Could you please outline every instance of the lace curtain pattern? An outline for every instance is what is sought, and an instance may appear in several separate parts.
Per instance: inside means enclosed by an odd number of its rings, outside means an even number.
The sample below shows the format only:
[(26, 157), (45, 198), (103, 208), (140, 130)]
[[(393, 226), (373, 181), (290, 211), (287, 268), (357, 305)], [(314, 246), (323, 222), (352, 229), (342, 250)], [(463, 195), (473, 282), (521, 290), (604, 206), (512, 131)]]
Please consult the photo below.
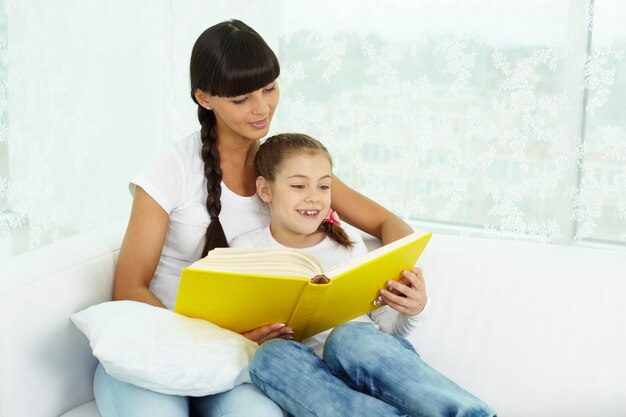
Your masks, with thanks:
[(626, 7), (619, 0), (508, 0), (500, 2), (482, 0), (427, 2), (365, 0), (307, 2), (303, 0), (244, 2), (149, 0), (106, 2), (79, 1), (0, 0), (0, 259), (127, 217), (131, 201), (126, 184), (156, 150), (198, 128), (188, 91), (187, 66), (192, 43), (203, 29), (221, 20), (237, 17), (251, 25), (270, 43), (281, 59), (281, 101), (271, 132), (302, 131), (322, 140), (333, 154), (336, 174), (348, 184), (386, 206), (416, 226), (437, 231), (567, 244), (603, 244), (626, 247), (626, 89)]
[[(286, 15), (308, 15), (304, 25), (294, 23), (281, 37), (281, 61), (285, 69), (283, 84), (288, 96), (283, 102), (281, 124), (293, 124), (329, 143), (337, 164), (337, 174), (356, 188), (415, 223), (467, 233), (486, 232), (488, 236), (530, 239), (565, 244), (584, 241), (626, 243), (626, 120), (622, 110), (626, 102), (625, 62), (626, 30), (619, 22), (626, 18), (625, 6), (616, 1), (597, 1), (593, 4), (576, 1), (434, 2), (367, 2), (358, 8), (353, 5), (334, 11), (328, 22), (322, 15), (325, 8), (292, 2)], [(381, 15), (368, 15), (366, 11), (380, 6)]]

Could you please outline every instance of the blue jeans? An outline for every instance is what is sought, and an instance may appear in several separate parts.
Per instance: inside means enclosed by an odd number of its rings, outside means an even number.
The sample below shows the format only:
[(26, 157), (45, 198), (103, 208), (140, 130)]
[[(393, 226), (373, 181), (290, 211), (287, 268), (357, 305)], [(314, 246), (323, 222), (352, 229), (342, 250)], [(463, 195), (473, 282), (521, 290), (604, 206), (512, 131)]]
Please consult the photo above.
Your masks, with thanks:
[(268, 398), (252, 384), (242, 384), (226, 392), (204, 397), (190, 397), (161, 394), (126, 383), (116, 379), (109, 375), (99, 363), (94, 376), (94, 392), (98, 408), (103, 417), (240, 417), (260, 416), (265, 417), (285, 417), (286, 415), (273, 401)]
[(495, 416), (495, 412), (480, 400), (425, 363), (406, 339), (381, 332), (370, 323), (346, 323), (335, 328), (327, 340), (324, 349), (324, 360), (320, 359), (311, 349), (300, 343), (284, 340), (273, 340), (262, 344), (255, 354), (250, 365), (251, 379), (258, 387), (285, 410), (296, 417), (338, 417), (357, 416), (361, 417), (402, 416), (456, 416), (460, 417)]

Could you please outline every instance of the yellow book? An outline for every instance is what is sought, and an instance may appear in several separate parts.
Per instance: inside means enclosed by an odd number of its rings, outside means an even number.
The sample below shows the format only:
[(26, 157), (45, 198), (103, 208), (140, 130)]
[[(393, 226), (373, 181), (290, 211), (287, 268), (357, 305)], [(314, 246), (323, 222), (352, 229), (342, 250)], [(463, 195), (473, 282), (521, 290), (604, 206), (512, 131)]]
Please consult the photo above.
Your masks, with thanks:
[(297, 249), (281, 248), (220, 248), (210, 251), (206, 257), (183, 269), (174, 311), (190, 317), (200, 318), (239, 333), (277, 322), (285, 323), (294, 330), (294, 338), (299, 341), (379, 308), (373, 304), (380, 288), (386, 288), (387, 280), (399, 280), (403, 269), (412, 269), (431, 237), (431, 233), (417, 232), (323, 272), (315, 258)]

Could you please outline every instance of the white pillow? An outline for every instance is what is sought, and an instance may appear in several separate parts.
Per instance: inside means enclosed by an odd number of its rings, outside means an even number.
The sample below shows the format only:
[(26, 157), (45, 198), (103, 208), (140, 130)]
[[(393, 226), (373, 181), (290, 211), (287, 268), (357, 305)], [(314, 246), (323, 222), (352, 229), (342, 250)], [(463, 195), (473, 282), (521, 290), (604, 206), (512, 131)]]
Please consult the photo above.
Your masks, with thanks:
[(98, 358), (107, 372), (118, 379), (159, 393), (189, 396), (204, 396), (226, 391), (243, 382), (249, 382), (248, 364), (258, 345), (247, 338), (203, 320), (189, 318), (165, 309), (134, 301), (112, 301), (93, 306), (72, 315), (71, 320), (88, 338), (94, 355)]

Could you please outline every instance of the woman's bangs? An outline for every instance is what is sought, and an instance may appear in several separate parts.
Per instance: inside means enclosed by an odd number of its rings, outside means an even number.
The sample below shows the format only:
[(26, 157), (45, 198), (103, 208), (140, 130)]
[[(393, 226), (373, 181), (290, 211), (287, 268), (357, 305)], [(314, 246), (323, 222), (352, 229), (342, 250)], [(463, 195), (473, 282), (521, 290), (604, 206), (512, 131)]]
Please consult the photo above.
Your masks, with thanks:
[(280, 69), (278, 61), (275, 55), (265, 44), (251, 43), (248, 38), (243, 42), (232, 42), (224, 50), (223, 58), (215, 85), (216, 90), (212, 94), (224, 97), (232, 97), (248, 93), (259, 89), (273, 82), (280, 75)]

